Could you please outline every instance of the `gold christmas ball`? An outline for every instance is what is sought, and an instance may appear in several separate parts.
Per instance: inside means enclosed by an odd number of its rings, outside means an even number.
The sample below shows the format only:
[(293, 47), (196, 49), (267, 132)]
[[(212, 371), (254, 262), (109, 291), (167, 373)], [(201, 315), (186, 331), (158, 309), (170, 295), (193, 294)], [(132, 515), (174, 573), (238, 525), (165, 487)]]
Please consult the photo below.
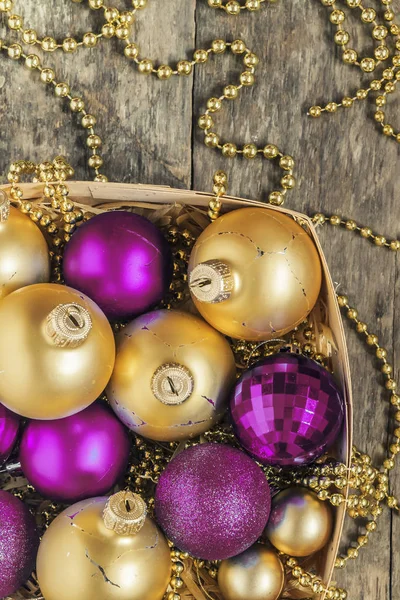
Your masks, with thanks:
[(113, 333), (105, 316), (95, 303), (81, 293), (65, 286), (53, 284), (37, 284), (20, 289), (7, 296), (0, 304), (0, 399), (7, 408), (25, 417), (44, 420), (62, 418), (79, 412), (96, 400), (109, 381), (115, 361), (115, 345)]
[(207, 430), (221, 418), (227, 407), (228, 396), (235, 382), (236, 373), (234, 356), (227, 341), (204, 321), (190, 314), (173, 310), (157, 310), (141, 316), (130, 323), (117, 337), (117, 353), (115, 367), (107, 391), (107, 396), (113, 409), (124, 424), (136, 433), (152, 440), (163, 441), (181, 440), (196, 436)]
[(260, 544), (256, 544), (238, 556), (222, 561), (218, 574), (218, 584), (224, 600), (279, 600), (283, 588), (285, 579), (283, 565), (275, 552)]
[(50, 275), (50, 259), (48, 247), (45, 239), (40, 230), (30, 218), (14, 207), (10, 207), (8, 199), (4, 192), (0, 191), (0, 300), (12, 292), (27, 285), (49, 281)]
[(332, 512), (329, 504), (318, 499), (317, 495), (305, 488), (289, 488), (279, 493), (273, 498), (270, 518), (265, 531), (270, 542), (281, 552), (296, 557), (304, 557), (312, 554), (323, 548), (329, 540), (332, 532), (333, 522)]
[(82, 501), (66, 509), (51, 523), (41, 542), (37, 559), (37, 576), (42, 593), (46, 600), (162, 600), (171, 576), (171, 560), (169, 547), (166, 539), (153, 520), (146, 516), (146, 505), (140, 497), (130, 492), (122, 491), (110, 497), (98, 497)]
[(308, 233), (289, 216), (268, 208), (243, 208), (225, 214), (209, 225), (199, 237), (192, 251), (189, 263), (189, 285), (193, 301), (201, 314), (214, 328), (231, 337), (251, 341), (262, 341), (280, 337), (300, 324), (312, 310), (319, 296), (322, 278), (322, 268), (317, 248)]

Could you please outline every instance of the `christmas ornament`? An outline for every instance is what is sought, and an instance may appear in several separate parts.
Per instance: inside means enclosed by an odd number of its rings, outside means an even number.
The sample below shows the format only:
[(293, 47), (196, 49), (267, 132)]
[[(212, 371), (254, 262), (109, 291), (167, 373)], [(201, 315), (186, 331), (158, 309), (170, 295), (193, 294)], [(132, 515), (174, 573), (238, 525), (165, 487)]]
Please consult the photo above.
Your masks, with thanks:
[(242, 452), (227, 445), (208, 443), (189, 448), (180, 453), (170, 462), (160, 478), (156, 489), (155, 500), (156, 518), (168, 537), (177, 547), (199, 558), (210, 560), (220, 560), (232, 557), (246, 550), (259, 538), (268, 519), (270, 508), (270, 489), (264, 474), (252, 459)]
[(20, 420), (19, 416), (9, 410), (0, 403), (0, 465), (9, 458), (17, 439), (19, 431)]
[(3, 598), (17, 591), (28, 579), (34, 569), (37, 550), (39, 543), (39, 537), (34, 519), (26, 505), (10, 493), (0, 490), (0, 597)]
[(280, 551), (291, 556), (300, 557), (311, 555), (325, 546), (329, 540), (332, 532), (332, 513), (329, 504), (320, 500), (315, 493), (304, 488), (288, 488), (273, 497), (270, 517), (266, 530), (266, 534), (270, 542)]
[(84, 410), (67, 418), (50, 421), (31, 421), (23, 432), (20, 449), (20, 459), (22, 471), (28, 480), (42, 496), (65, 503), (75, 502), (82, 499), (107, 493), (119, 479), (126, 468), (129, 456), (130, 443), (126, 430), (114, 415), (111, 410), (100, 402), (96, 402)]
[(42, 284), (25, 287), (6, 297), (0, 304), (0, 327), (2, 334), (0, 338), (0, 398), (7, 407), (25, 417), (44, 420), (62, 418), (76, 413), (85, 408), (95, 400), (104, 389), (110, 377), (115, 362), (115, 347), (113, 333), (105, 316), (97, 306), (80, 292), (64, 286), (53, 284)]
[(159, 230), (148, 219), (127, 211), (104, 212), (87, 221), (72, 237), (65, 249), (63, 267), (66, 284), (84, 292), (98, 304), (110, 319), (118, 320), (125, 319), (144, 312), (160, 301), (168, 289), (172, 278), (172, 257), (168, 244)]
[(152, 519), (146, 516), (146, 506), (142, 498), (131, 492), (122, 491), (110, 497), (98, 497), (80, 502), (64, 510), (51, 524), (44, 536), (40, 545), (37, 561), (37, 574), (41, 590), (46, 600), (131, 600), (162, 600), (169, 581), (171, 570), (171, 558), (167, 541)]
[(324, 453), (335, 441), (341, 428), (344, 414), (344, 404), (341, 392), (332, 375), (325, 369), (312, 360), (300, 355), (285, 353), (278, 353), (263, 360), (244, 373), (237, 384), (231, 399), (230, 409), (235, 432), (242, 446), (257, 459), (266, 464), (277, 466), (292, 466), (308, 464)]
[(189, 285), (194, 303), (204, 318), (219, 331), (234, 338), (255, 341), (279, 337), (291, 330), (304, 320), (316, 303), (321, 287), (322, 269), (317, 249), (307, 232), (296, 222), (288, 216), (268, 208), (243, 208), (225, 214), (209, 225), (199, 237), (193, 249), (189, 263)]
[(260, 544), (256, 544), (238, 556), (222, 561), (218, 573), (218, 584), (224, 600), (279, 600), (284, 584), (284, 571), (282, 563), (275, 552)]
[(116, 364), (107, 391), (107, 395), (112, 407), (124, 424), (136, 433), (153, 440), (166, 441), (185, 439), (196, 436), (207, 430), (221, 418), (227, 406), (227, 396), (235, 381), (235, 360), (228, 342), (205, 322), (195, 316), (178, 311), (158, 310), (139, 317), (122, 330), (118, 336)]
[(4, 298), (13, 291), (31, 284), (48, 282), (50, 275), (50, 256), (46, 241), (38, 227), (34, 224), (30, 218), (17, 209), (11, 206), (8, 198), (5, 192), (0, 190), (0, 299)]

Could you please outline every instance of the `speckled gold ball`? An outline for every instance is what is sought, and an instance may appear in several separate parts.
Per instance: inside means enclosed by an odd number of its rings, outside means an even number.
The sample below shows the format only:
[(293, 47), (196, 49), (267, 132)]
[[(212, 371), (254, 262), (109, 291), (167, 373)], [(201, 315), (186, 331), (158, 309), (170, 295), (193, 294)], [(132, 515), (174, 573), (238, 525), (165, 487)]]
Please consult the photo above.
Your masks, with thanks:
[[(31, 284), (48, 282), (50, 277), (50, 260), (48, 247), (45, 239), (40, 230), (31, 219), (16, 208), (10, 207), (9, 217), (5, 220), (0, 222), (0, 300), (17, 289)], [(2, 192), (0, 192), (0, 202), (2, 199)]]
[(54, 284), (37, 284), (20, 289), (7, 296), (0, 304), (0, 397), (3, 404), (14, 412), (28, 418), (44, 420), (62, 418), (76, 413), (90, 405), (102, 393), (110, 378), (115, 360), (115, 344), (112, 330), (104, 314), (95, 303), (83, 294), (65, 286)]
[(311, 555), (324, 547), (328, 542), (332, 532), (333, 520), (331, 508), (327, 502), (321, 501), (315, 493), (300, 487), (298, 488), (289, 488), (279, 493), (273, 498), (270, 518), (265, 531), (270, 542), (280, 551), (291, 556), (300, 557)]
[(195, 244), (189, 262), (189, 285), (193, 300), (201, 315), (216, 329), (231, 337), (251, 341), (262, 341), (282, 336), (303, 321), (315, 305), (321, 288), (322, 268), (317, 248), (307, 231), (287, 215), (269, 208), (244, 208), (226, 213), (206, 228)]
[[(108, 498), (104, 497), (97, 497), (80, 502), (64, 510), (51, 524), (41, 542), (37, 559), (37, 575), (41, 590), (46, 600), (162, 600), (171, 576), (171, 559), (168, 544), (163, 534), (151, 518), (147, 517), (137, 533), (123, 534), (118, 528), (110, 529), (115, 523), (109, 523), (105, 514)], [(131, 502), (131, 510), (135, 510)]]
[(128, 325), (117, 337), (117, 353), (115, 367), (107, 391), (107, 396), (113, 409), (124, 424), (136, 433), (152, 440), (165, 441), (183, 440), (196, 436), (207, 430), (222, 417), (227, 407), (228, 397), (235, 381), (236, 371), (234, 357), (227, 341), (217, 332), (201, 319), (190, 314), (174, 310), (158, 310), (141, 316)]
[(222, 561), (218, 574), (218, 584), (224, 600), (279, 600), (284, 584), (284, 568), (276, 552), (260, 544), (256, 544), (238, 556)]

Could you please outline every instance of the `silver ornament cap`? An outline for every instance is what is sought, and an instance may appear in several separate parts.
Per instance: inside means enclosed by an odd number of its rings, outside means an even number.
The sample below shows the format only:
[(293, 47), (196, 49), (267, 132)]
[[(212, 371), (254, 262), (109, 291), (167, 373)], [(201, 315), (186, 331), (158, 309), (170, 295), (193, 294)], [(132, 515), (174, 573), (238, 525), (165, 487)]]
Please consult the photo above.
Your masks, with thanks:
[(192, 394), (194, 386), (194, 379), (189, 369), (182, 365), (177, 363), (167, 363), (160, 366), (155, 372), (152, 378), (151, 384), (151, 388), (154, 395), (161, 403), (173, 406), (179, 405), (189, 399)]
[(218, 260), (210, 260), (197, 264), (189, 274), (189, 287), (191, 292), (198, 301), (206, 303), (217, 303), (225, 301), (230, 297), (234, 287), (234, 278), (230, 266), (225, 262)]
[(77, 304), (71, 303), (61, 304), (51, 311), (46, 320), (46, 332), (54, 344), (60, 347), (76, 348), (82, 344), (87, 339), (92, 327), (92, 320), (88, 311), (83, 307)]

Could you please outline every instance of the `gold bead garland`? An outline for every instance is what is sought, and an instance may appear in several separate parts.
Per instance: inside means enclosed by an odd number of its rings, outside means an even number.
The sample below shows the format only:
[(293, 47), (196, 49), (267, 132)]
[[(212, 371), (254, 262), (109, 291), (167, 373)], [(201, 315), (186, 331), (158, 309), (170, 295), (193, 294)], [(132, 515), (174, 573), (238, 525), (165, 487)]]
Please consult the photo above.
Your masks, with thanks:
[[(395, 23), (396, 14), (391, 6), (393, 0), (379, 0), (384, 9), (383, 20), (378, 17), (377, 13), (373, 8), (365, 7), (361, 0), (346, 0), (347, 8), (360, 11), (360, 18), (362, 23), (372, 26), (372, 39), (378, 43), (374, 52), (374, 57), (368, 57), (360, 58), (356, 50), (348, 47), (350, 40), (350, 34), (342, 27), (346, 17), (345, 11), (336, 8), (336, 0), (321, 0), (322, 4), (330, 9), (329, 20), (337, 29), (334, 38), (335, 43), (342, 48), (342, 59), (346, 64), (358, 66), (364, 73), (373, 73), (377, 67), (391, 59), (391, 63), (386, 66), (378, 78), (373, 79), (367, 88), (361, 88), (353, 95), (347, 95), (338, 102), (330, 101), (324, 106), (315, 105), (309, 109), (308, 115), (315, 118), (319, 117), (324, 113), (335, 113), (340, 108), (350, 108), (358, 101), (366, 99), (371, 92), (379, 92), (375, 99), (376, 109), (374, 117), (376, 122), (381, 126), (383, 134), (395, 140), (400, 144), (400, 130), (395, 132), (395, 128), (386, 121), (386, 114), (383, 108), (387, 105), (388, 96), (396, 91), (397, 84), (400, 80), (400, 26)], [(390, 40), (392, 47), (387, 46)]]

